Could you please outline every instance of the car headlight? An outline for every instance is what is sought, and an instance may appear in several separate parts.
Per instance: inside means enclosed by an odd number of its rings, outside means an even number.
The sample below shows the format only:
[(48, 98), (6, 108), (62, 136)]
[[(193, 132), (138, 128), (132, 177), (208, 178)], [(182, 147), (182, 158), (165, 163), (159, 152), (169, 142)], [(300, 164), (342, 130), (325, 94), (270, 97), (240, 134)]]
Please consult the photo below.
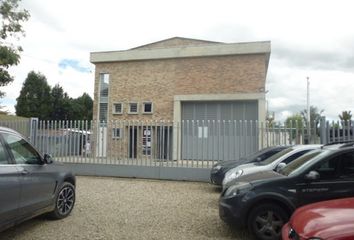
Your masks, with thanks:
[(230, 186), (225, 192), (224, 196), (227, 197), (231, 197), (250, 191), (252, 187), (252, 185), (248, 183), (242, 183), (244, 184), (239, 184)]
[(239, 169), (240, 170), (233, 169), (227, 172), (223, 181), (223, 185), (225, 185), (231, 181), (239, 177), (243, 174), (243, 170)]

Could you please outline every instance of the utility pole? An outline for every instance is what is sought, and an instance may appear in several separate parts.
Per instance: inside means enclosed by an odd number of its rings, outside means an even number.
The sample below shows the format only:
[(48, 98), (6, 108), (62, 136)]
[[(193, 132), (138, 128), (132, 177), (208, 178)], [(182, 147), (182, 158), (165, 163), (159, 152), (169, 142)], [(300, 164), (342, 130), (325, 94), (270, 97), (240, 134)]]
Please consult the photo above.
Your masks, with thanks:
[(311, 130), (311, 126), (310, 123), (311, 125), (310, 112), (310, 93), (309, 89), (310, 85), (309, 77), (307, 77), (307, 115), (308, 131), (308, 143), (310, 143)]

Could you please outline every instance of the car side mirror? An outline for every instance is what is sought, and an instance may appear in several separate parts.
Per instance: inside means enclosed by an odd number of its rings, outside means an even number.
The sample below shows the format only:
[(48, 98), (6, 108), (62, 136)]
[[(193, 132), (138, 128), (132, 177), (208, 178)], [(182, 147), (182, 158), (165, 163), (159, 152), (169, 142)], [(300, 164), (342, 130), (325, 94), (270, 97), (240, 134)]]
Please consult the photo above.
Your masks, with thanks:
[(280, 172), (280, 170), (281, 170), (285, 167), (286, 167), (287, 164), (283, 162), (282, 162), (278, 164), (275, 170), (277, 171), (275, 172)]
[(310, 171), (309, 173), (305, 175), (305, 179), (308, 180), (318, 180), (320, 178), (320, 174), (316, 171)]
[(53, 161), (51, 155), (46, 153), (45, 155), (44, 153), (44, 162), (45, 164), (49, 164), (53, 163)]

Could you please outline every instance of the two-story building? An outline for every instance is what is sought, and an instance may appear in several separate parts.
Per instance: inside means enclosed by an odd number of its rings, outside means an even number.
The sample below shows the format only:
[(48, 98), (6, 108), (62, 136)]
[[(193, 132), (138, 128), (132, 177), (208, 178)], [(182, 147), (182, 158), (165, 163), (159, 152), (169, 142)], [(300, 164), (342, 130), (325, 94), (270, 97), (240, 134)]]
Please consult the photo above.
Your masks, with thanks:
[(104, 156), (108, 153), (120, 151), (124, 157), (133, 158), (144, 156), (149, 156), (153, 158), (180, 159), (234, 159), (232, 152), (237, 152), (237, 146), (251, 145), (253, 149), (258, 149), (259, 141), (257, 134), (247, 127), (238, 127), (238, 122), (245, 121), (255, 125), (266, 118), (265, 89), (266, 77), (270, 54), (270, 42), (225, 43), (175, 37), (124, 51), (92, 52), (90, 60), (95, 66), (94, 119), (101, 122), (98, 140), (98, 155)]

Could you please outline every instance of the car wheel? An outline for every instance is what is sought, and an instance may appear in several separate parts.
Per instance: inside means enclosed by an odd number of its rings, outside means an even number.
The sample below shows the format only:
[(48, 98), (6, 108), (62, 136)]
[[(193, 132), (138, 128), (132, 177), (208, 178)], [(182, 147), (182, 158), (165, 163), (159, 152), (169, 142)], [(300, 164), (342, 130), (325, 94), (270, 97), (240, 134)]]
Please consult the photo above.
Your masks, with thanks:
[(257, 239), (266, 240), (271, 240), (280, 239), (282, 226), (285, 224), (289, 217), (288, 213), (282, 208), (274, 204), (264, 204), (254, 208), (250, 213), (248, 220), (248, 227), (251, 233), (253, 233)]
[(51, 212), (50, 216), (55, 219), (61, 219), (67, 217), (71, 212), (74, 206), (75, 202), (75, 186), (68, 182), (64, 182), (61, 186), (56, 196), (55, 203), (55, 207), (53, 212)]

